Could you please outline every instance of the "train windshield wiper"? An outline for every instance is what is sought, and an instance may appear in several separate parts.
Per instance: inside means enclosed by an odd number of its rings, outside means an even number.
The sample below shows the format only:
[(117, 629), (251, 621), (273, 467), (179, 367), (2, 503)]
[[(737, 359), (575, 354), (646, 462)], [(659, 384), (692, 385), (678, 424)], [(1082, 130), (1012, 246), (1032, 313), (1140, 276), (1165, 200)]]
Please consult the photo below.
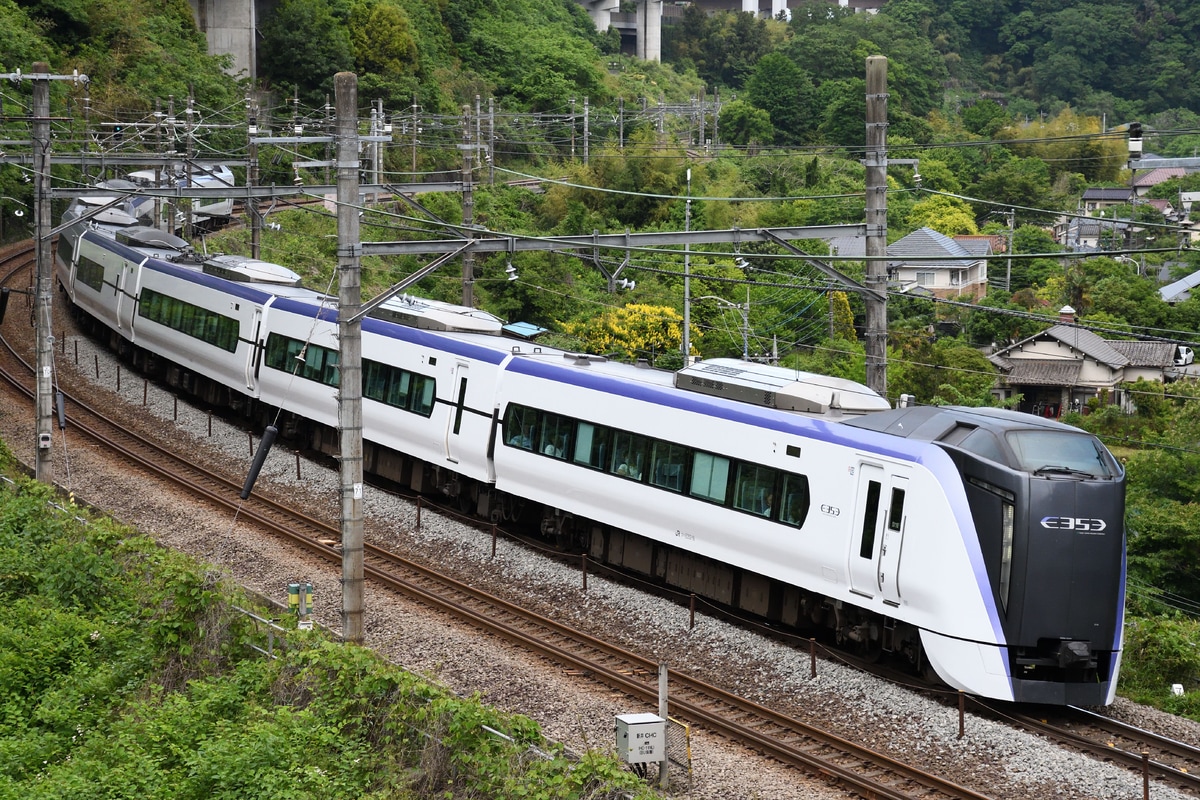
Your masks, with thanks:
[(1062, 474), (1090, 478), (1096, 477), (1093, 473), (1061, 465), (1054, 465), (1046, 464), (1033, 471), (1036, 474)]

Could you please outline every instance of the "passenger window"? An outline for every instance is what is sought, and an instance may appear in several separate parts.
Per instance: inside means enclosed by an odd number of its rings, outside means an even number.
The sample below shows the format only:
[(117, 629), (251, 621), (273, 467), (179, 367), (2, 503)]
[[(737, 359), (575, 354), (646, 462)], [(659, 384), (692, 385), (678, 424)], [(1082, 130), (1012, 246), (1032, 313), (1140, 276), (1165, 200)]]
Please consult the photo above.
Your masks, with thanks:
[(528, 450), (533, 450), (533, 438), (537, 423), (537, 415), (535, 410), (514, 404), (509, 406), (504, 425), (504, 439), (507, 445)]
[(436, 380), (425, 376), (413, 375), (415, 397), (411, 410), (425, 416), (430, 416), (433, 410), (436, 386)]
[(881, 484), (876, 481), (869, 481), (859, 554), (861, 558), (869, 559), (873, 557), (874, 542), (877, 522), (881, 489)]
[(570, 418), (555, 414), (543, 414), (542, 419), (542, 428), (538, 443), (539, 452), (555, 458), (564, 459), (567, 453), (574, 421)]
[(577, 427), (576, 438), (573, 457), (573, 461), (578, 464), (598, 469), (605, 469), (607, 465), (607, 459), (611, 449), (609, 442), (611, 435), (610, 429), (600, 426), (596, 426), (590, 423), (580, 422)]
[(810, 494), (807, 476), (785, 473), (782, 482), (782, 501), (780, 507), (780, 521), (786, 524), (801, 527), (805, 522), (810, 506)]
[(739, 510), (765, 517), (769, 517), (776, 511), (774, 493), (776, 470), (752, 464), (738, 464), (734, 507)]
[(723, 457), (697, 451), (693, 457), (690, 492), (692, 496), (713, 501), (725, 505), (728, 491), (729, 459)]
[(888, 526), (890, 530), (899, 532), (901, 529), (904, 509), (905, 491), (902, 489), (894, 488), (892, 491), (891, 504), (889, 513)]
[(646, 437), (624, 432), (615, 432), (613, 439), (613, 456), (610, 466), (610, 471), (615, 474), (635, 480), (640, 480), (644, 469), (648, 441)]
[(386, 400), (392, 405), (402, 408), (409, 408), (412, 404), (409, 399), (409, 393), (411, 388), (413, 374), (406, 371), (400, 371), (392, 382), (391, 389)]
[(656, 440), (652, 445), (650, 482), (654, 485), (675, 492), (681, 492), (683, 487), (683, 470), (687, 453), (686, 449), (682, 446)]

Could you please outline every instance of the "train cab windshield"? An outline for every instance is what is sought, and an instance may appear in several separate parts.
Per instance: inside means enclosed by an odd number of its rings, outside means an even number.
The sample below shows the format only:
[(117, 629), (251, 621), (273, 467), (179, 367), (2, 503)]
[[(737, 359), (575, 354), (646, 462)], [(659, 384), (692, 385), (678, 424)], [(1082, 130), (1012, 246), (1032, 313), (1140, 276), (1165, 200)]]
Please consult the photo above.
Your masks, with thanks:
[(1017, 461), (1016, 467), (1035, 474), (1044, 475), (1058, 474), (1078, 477), (1111, 478), (1121, 475), (1121, 469), (1110, 454), (1097, 439), (1087, 434), (1064, 431), (1032, 430), (1014, 430), (1007, 433), (1005, 438)]

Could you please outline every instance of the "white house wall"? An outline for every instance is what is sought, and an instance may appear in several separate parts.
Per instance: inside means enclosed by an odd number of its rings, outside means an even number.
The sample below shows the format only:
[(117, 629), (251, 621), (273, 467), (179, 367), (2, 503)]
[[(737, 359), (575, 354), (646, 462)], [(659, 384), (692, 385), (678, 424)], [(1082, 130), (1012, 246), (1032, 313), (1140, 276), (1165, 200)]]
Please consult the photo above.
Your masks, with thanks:
[(1123, 380), (1123, 370), (1115, 371), (1110, 367), (1084, 355), (1071, 347), (1057, 340), (1036, 340), (1024, 344), (1021, 349), (1007, 353), (1006, 358), (1013, 361), (1019, 361), (1023, 359), (1060, 360), (1080, 361), (1082, 365), (1077, 384), (1098, 387), (1110, 387), (1117, 381)]

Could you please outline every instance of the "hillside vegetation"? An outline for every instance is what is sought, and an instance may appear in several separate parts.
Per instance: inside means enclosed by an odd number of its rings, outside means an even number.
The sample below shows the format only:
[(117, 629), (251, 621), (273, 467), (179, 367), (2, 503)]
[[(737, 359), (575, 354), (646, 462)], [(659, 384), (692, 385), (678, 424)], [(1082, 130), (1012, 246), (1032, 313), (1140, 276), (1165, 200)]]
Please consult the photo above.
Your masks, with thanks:
[[(522, 797), (543, 800), (622, 796), (649, 797), (639, 780), (611, 759), (592, 752), (575, 762), (541, 736), (537, 724), (525, 717), (501, 714), (471, 698), (460, 698), (357, 647), (331, 642), (318, 633), (295, 631), (295, 618), (284, 618), (291, 632), (274, 638), (274, 657), (266, 656), (267, 632), (239, 609), (253, 604), (221, 575), (108, 520), (54, 509), (55, 498), (45, 486), (19, 478), (16, 484), (0, 481), (0, 601), (7, 611), (0, 619), (0, 798), (127, 798), (131, 800), (281, 800), (300, 797), (340, 800)], [(0, 475), (14, 473), (11, 458), (0, 443)]]

